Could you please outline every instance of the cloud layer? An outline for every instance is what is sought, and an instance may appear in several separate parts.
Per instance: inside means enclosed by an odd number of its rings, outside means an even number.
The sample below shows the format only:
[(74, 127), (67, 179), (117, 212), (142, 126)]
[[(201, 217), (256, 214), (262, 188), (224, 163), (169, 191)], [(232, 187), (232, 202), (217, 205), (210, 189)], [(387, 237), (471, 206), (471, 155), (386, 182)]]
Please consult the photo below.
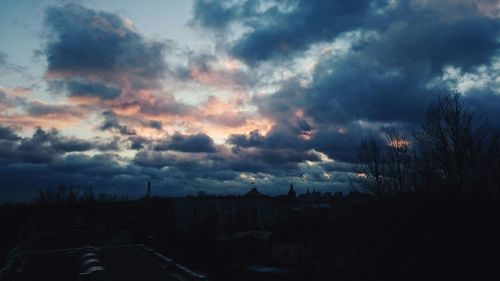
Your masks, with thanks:
[[(288, 182), (295, 181), (299, 190), (313, 187), (327, 191), (347, 190), (351, 163), (356, 161), (356, 147), (365, 135), (382, 137), (387, 130), (396, 127), (410, 132), (421, 124), (428, 103), (438, 96), (457, 91), (478, 117), (500, 127), (500, 80), (500, 16), (495, 0), (429, 1), (418, 0), (394, 1), (373, 0), (353, 1), (223, 1), (195, 0), (191, 19), (185, 19), (190, 27), (212, 38), (213, 49), (180, 48), (174, 39), (146, 38), (131, 21), (111, 12), (92, 10), (76, 3), (47, 8), (43, 22), (45, 29), (43, 49), (39, 53), (47, 60), (43, 80), (52, 99), (40, 99), (29, 85), (0, 88), (0, 187), (0, 192), (5, 200), (31, 198), (38, 188), (53, 187), (59, 184), (92, 185), (101, 192), (126, 193), (132, 196), (143, 195), (145, 181), (153, 180), (158, 194), (170, 195), (192, 194), (201, 189), (214, 193), (242, 193), (253, 182), (270, 194), (285, 192)], [(7, 55), (0, 52), (0, 74), (9, 65)]]

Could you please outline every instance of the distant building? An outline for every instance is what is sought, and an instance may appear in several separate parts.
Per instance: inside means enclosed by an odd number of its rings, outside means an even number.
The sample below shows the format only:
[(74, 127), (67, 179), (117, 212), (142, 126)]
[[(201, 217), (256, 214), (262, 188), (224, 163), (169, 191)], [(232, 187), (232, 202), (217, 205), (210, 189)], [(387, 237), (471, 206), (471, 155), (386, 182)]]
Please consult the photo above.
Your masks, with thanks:
[(269, 197), (261, 193), (256, 189), (258, 188), (253, 188), (243, 196), (246, 196), (244, 197), (255, 198), (260, 198)]
[(322, 199), (322, 196), (321, 192), (317, 191), (314, 188), (312, 192), (311, 193), (308, 187), (307, 190), (305, 194), (301, 194), (299, 197), (300, 199), (305, 200), (311, 201), (318, 200)]
[(294, 184), (290, 183), (290, 187), (288, 193), (288, 198), (293, 199), (297, 198), (296, 197), (296, 193), (293, 187), (293, 185)]
[(188, 232), (201, 225), (210, 225), (214, 226), (220, 231), (244, 230), (255, 229), (266, 229), (273, 225), (274, 221), (273, 213), (272, 198), (259, 192), (256, 188), (253, 188), (243, 196), (211, 196), (180, 198), (175, 199), (174, 216), (175, 226), (182, 232)]

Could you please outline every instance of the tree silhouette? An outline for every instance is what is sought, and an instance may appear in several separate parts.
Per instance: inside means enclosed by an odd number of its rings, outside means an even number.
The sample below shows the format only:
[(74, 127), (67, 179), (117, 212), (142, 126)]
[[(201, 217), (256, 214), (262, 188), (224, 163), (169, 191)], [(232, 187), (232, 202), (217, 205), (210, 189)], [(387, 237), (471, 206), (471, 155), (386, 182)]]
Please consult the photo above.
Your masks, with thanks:
[(363, 139), (358, 149), (358, 161), (353, 170), (357, 175), (357, 180), (367, 193), (380, 197), (386, 195), (395, 195), (410, 192), (441, 192), (447, 194), (462, 194), (472, 192), (485, 195), (493, 193), (500, 194), (500, 131), (492, 127), (486, 122), (475, 125), (472, 112), (458, 94), (449, 94), (438, 98), (428, 106), (425, 122), (415, 136), (415, 143), (411, 144), (408, 138), (401, 131), (393, 130), (387, 133), (385, 146), (379, 143), (373, 136)]
[(384, 172), (389, 189), (388, 191), (392, 194), (402, 194), (411, 190), (412, 159), (410, 148), (410, 143), (407, 137), (399, 130), (393, 130), (388, 133), (386, 138), (387, 144), (385, 148), (383, 156), (385, 165), (384, 166)]
[(355, 165), (353, 169), (361, 185), (365, 190), (366, 192), (378, 197), (383, 197), (385, 181), (383, 175), (383, 166), (382, 159), (383, 155), (381, 146), (373, 136), (369, 137), (369, 138), (362, 140), (361, 144), (358, 149), (358, 157), (359, 163)]
[(422, 177), (425, 179), (425, 185), (438, 189), (442, 189), (447, 192), (462, 192), (473, 184), (482, 154), (483, 145), (483, 125), (475, 129), (472, 122), (473, 114), (460, 98), (458, 94), (450, 94), (439, 98), (429, 105), (425, 122), (420, 132), (416, 133), (416, 141), (418, 148), (419, 166)]

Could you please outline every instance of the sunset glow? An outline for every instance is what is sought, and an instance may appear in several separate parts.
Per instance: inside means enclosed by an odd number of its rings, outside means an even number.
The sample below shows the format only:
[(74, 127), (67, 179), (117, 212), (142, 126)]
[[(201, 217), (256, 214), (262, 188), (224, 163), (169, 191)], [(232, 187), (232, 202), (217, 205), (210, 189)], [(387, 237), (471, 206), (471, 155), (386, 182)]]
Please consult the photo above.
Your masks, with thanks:
[[(274, 1), (167, 1), (138, 3), (115, 1), (42, 1), (3, 1), (0, 7), (0, 34), (4, 39), (0, 44), (0, 189), (6, 200), (22, 201), (33, 196), (39, 188), (60, 185), (90, 185), (100, 192), (139, 195), (138, 187), (152, 180), (160, 195), (189, 195), (200, 189), (221, 193), (234, 192), (255, 178), (269, 193), (283, 192), (291, 181), (301, 182), (297, 189), (315, 188), (331, 192), (348, 190), (349, 180), (360, 176), (351, 172), (361, 140), (373, 135), (382, 144), (388, 131), (399, 130), (408, 136), (423, 123), (427, 105), (437, 97), (452, 92), (458, 92), (479, 118), (497, 125), (500, 106), (498, 6), (489, 0), (469, 1), (354, 1), (296, 1), (281, 3)], [(388, 148), (407, 149), (412, 145), (407, 139), (385, 141)]]

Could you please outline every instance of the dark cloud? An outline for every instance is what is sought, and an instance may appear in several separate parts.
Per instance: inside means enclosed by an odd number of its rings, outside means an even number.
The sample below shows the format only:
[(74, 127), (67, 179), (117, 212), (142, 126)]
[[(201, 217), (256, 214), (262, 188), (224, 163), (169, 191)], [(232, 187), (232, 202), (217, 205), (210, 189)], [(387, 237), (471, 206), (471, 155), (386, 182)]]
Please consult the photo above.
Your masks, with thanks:
[[(273, 119), (292, 135), (302, 130), (312, 137), (306, 142), (306, 147), (323, 152), (337, 160), (355, 161), (354, 147), (362, 137), (371, 131), (380, 129), (380, 124), (396, 124), (407, 128), (416, 127), (422, 122), (427, 105), (435, 98), (451, 90), (446, 84), (434, 82), (442, 76), (444, 67), (451, 65), (465, 71), (474, 71), (478, 66), (493, 64), (493, 58), (499, 54), (499, 21), (478, 13), (447, 19), (443, 10), (434, 10), (430, 7), (417, 7), (401, 0), (397, 5), (384, 12), (380, 12), (380, 24), (366, 26), (361, 19), (350, 29), (359, 28), (378, 32), (352, 44), (352, 48), (343, 55), (334, 55), (320, 60), (314, 69), (311, 82), (305, 85), (296, 79), (292, 79), (282, 84), (280, 89), (271, 95), (257, 96), (254, 100), (261, 114)], [(483, 115), (496, 120), (494, 110), (500, 110), (499, 103), (490, 102), (498, 99), (490, 93), (476, 93), (469, 91), (463, 99)], [(249, 38), (257, 38), (270, 27), (253, 29), (238, 42), (236, 46)], [(326, 37), (297, 36), (297, 40), (303, 40), (308, 45), (323, 41)], [(274, 52), (274, 48), (263, 41), (259, 46), (250, 44), (248, 49), (264, 49), (263, 53)], [(336, 27), (325, 25), (327, 35), (332, 36)], [(304, 23), (315, 30), (315, 19)], [(370, 15), (373, 5), (365, 16), (372, 20), (377, 15)], [(250, 63), (262, 60), (251, 54)], [(305, 119), (299, 120), (295, 115), (302, 111)], [(279, 59), (275, 57), (262, 56), (262, 59)], [(250, 142), (240, 138), (231, 141)], [(331, 2), (332, 10), (337, 3)], [(446, 5), (461, 5), (450, 2)], [(363, 37), (362, 29), (358, 34)]]
[(220, 59), (217, 55), (217, 52), (195, 51), (191, 51), (187, 54), (187, 58), (185, 63), (177, 65), (170, 73), (173, 77), (182, 81), (194, 82), (210, 87), (226, 89), (243, 89), (252, 87), (258, 83), (258, 79), (255, 74), (251, 71), (244, 70), (237, 66), (227, 67), (228, 62)]
[(14, 129), (10, 127), (6, 127), (0, 126), (0, 140), (15, 141), (19, 140), (21, 138), (16, 134)]
[(193, 135), (185, 135), (177, 133), (172, 136), (165, 142), (159, 144), (155, 146), (155, 150), (159, 151), (166, 150), (178, 151), (185, 152), (198, 153), (202, 152), (211, 153), (216, 152), (217, 150), (213, 141), (208, 135), (201, 133)]
[(31, 138), (25, 138), (20, 141), (19, 145), (13, 153), (11, 161), (15, 161), (24, 162), (37, 164), (50, 163), (61, 157), (64, 153), (71, 152), (86, 151), (93, 148), (92, 143), (74, 138), (60, 136), (57, 130), (52, 130), (47, 132), (40, 128), (37, 128)]
[[(305, 50), (310, 44), (321, 41), (331, 40), (342, 32), (351, 30), (366, 24), (370, 21), (368, 17), (372, 10), (370, 3), (376, 1), (326, 1), (299, 1), (296, 8), (288, 14), (284, 15), (274, 15), (271, 13), (265, 16), (265, 21), (271, 21), (271, 24), (262, 26), (254, 31), (247, 33), (240, 39), (235, 44), (231, 49), (231, 53), (235, 56), (241, 58), (251, 64), (277, 57), (286, 57), (299, 51)], [(276, 22), (272, 19), (280, 19)]]
[[(178, 134), (154, 146), (154, 150), (141, 150), (134, 157), (134, 163), (139, 166), (161, 168), (168, 167), (169, 170), (178, 170), (183, 176), (192, 178), (205, 177), (211, 178), (218, 177), (233, 177), (239, 173), (266, 173), (275, 176), (300, 176), (301, 172), (298, 165), (306, 160), (315, 162), (320, 160), (318, 154), (306, 148), (304, 143), (297, 141), (289, 141), (279, 132), (263, 135), (258, 132), (253, 132), (248, 135), (233, 135), (227, 142), (233, 146), (233, 150), (221, 147), (216, 150), (213, 146), (201, 149), (201, 143), (209, 143), (206, 136), (196, 135), (187, 136)], [(299, 145), (304, 148), (298, 149)]]
[(117, 131), (119, 134), (124, 135), (136, 135), (136, 133), (134, 129), (122, 124), (119, 119), (119, 115), (118, 117), (113, 111), (106, 111), (102, 113), (102, 115), (104, 119), (102, 123), (100, 124), (99, 129), (103, 131), (111, 130), (112, 131)]
[[(54, 129), (47, 132), (40, 128), (37, 128), (31, 138), (26, 138), (22, 140), (16, 152), (19, 153), (24, 161), (35, 163), (39, 161), (45, 162), (45, 161), (49, 162), (54, 159), (65, 153), (72, 152), (81, 152), (90, 150), (95, 148), (96, 145), (93, 142), (72, 137), (61, 136), (58, 131)], [(31, 159), (37, 159), (32, 161)]]
[(359, 143), (362, 138), (375, 133), (378, 129), (377, 127), (369, 128), (371, 127), (363, 128), (358, 122), (354, 122), (344, 125), (337, 125), (334, 123), (322, 123), (313, 128), (310, 124), (304, 125), (301, 118), (297, 120), (298, 128), (289, 123), (290, 126), (275, 127), (264, 136), (258, 131), (252, 131), (248, 135), (238, 134), (233, 134), (228, 138), (227, 143), (232, 146), (234, 153), (241, 154), (243, 159), (256, 159), (278, 166), (282, 164), (299, 163), (306, 161), (319, 161), (321, 160), (318, 154), (312, 152), (312, 150), (324, 153), (329, 157), (338, 161), (349, 162), (356, 162), (356, 150)]
[(21, 137), (17, 135), (14, 129), (10, 127), (6, 127), (0, 126), (0, 167), (2, 163), (10, 161), (10, 160), (14, 155), (15, 150), (17, 147), (19, 142), (18, 141), (22, 138)]
[(308, 149), (304, 141), (300, 139), (300, 135), (294, 132), (288, 128), (281, 126), (275, 126), (272, 130), (268, 132), (265, 136), (261, 135), (259, 131), (253, 131), (248, 134), (248, 136), (236, 134), (237, 135), (231, 135), (228, 139), (228, 143), (236, 146), (234, 147), (241, 148), (256, 147), (270, 149), (284, 149), (282, 148), (293, 149), (299, 151), (304, 151)]
[(48, 30), (48, 42), (43, 51), (46, 57), (48, 67), (46, 76), (54, 90), (64, 90), (71, 96), (83, 96), (98, 97), (104, 99), (113, 99), (122, 96), (124, 89), (144, 89), (159, 88), (159, 79), (163, 78), (168, 68), (163, 57), (168, 45), (163, 42), (146, 40), (129, 24), (123, 19), (115, 14), (89, 9), (77, 4), (68, 4), (61, 7), (53, 7), (46, 10), (45, 20)]
[(162, 116), (166, 115), (173, 116), (185, 116), (196, 113), (196, 109), (194, 106), (188, 105), (178, 101), (171, 95), (164, 94), (163, 96), (149, 99), (144, 99), (136, 101), (134, 104), (126, 104), (129, 105), (136, 105), (140, 106), (141, 113), (154, 116)]
[(160, 121), (155, 120), (151, 120), (148, 122), (148, 126), (155, 129), (160, 130), (162, 129), (162, 122)]
[[(275, 127), (264, 136), (257, 131), (253, 131), (246, 135), (237, 134), (229, 137), (227, 143), (233, 146), (233, 152), (241, 157), (241, 159), (249, 160), (261, 161), (276, 168), (296, 168), (295, 165), (305, 161), (320, 161), (319, 155), (313, 152), (307, 140), (301, 139), (300, 133), (295, 132), (289, 128), (281, 127)], [(235, 163), (239, 167), (245, 167), (244, 163)]]
[(196, 53), (190, 52), (188, 56), (186, 66), (178, 66), (175, 70), (174, 75), (181, 80), (185, 80), (192, 79), (192, 72), (193, 68), (202, 73), (206, 73), (210, 72), (213, 68), (212, 69), (212, 65), (217, 59), (217, 57), (211, 54), (204, 52)]
[(93, 144), (87, 141), (82, 140), (74, 138), (70, 138), (63, 141), (58, 141), (53, 143), (53, 146), (56, 151), (65, 153), (66, 152), (75, 152), (86, 151), (90, 150), (94, 147)]
[[(0, 191), (3, 200), (26, 201), (36, 195), (39, 188), (54, 188), (62, 184), (80, 186), (89, 185), (98, 186), (101, 191), (108, 189), (106, 192), (120, 193), (127, 192), (120, 175), (134, 176), (128, 182), (144, 181), (138, 168), (121, 166), (122, 157), (109, 153), (112, 149), (110, 143), (102, 140), (85, 140), (61, 135), (57, 130), (46, 131), (40, 128), (36, 129), (31, 137), (20, 137), (12, 128), (0, 127), (0, 178)], [(81, 153), (91, 150), (100, 150), (105, 148), (107, 152), (90, 156)]]
[[(79, 118), (83, 117), (88, 113), (84, 106), (73, 105), (69, 103), (59, 104), (53, 104), (38, 100), (34, 100), (20, 95), (8, 94), (0, 89), (0, 107), (22, 109), (26, 115), (31, 117), (52, 118), (62, 120), (65, 118)], [(17, 88), (12, 91), (25, 91), (29, 89)], [(8, 114), (4, 115), (8, 117)]]
[(473, 90), (468, 92), (466, 96), (464, 97), (464, 101), (470, 108), (474, 112), (474, 116), (478, 122), (482, 122), (486, 121), (497, 128), (500, 128), (500, 115), (498, 114), (500, 111), (500, 95), (489, 90)]
[[(410, 1), (399, 1), (392, 5), (387, 1), (370, 0), (356, 1), (287, 1), (273, 5), (266, 10), (258, 9), (259, 1), (242, 1), (230, 4), (226, 1), (216, 1), (200, 0), (195, 2), (192, 21), (203, 27), (225, 32), (226, 27), (234, 22), (249, 27), (249, 31), (235, 41), (229, 50), (233, 55), (242, 59), (249, 64), (253, 64), (271, 59), (287, 58), (309, 48), (314, 43), (331, 41), (344, 32), (366, 29), (384, 33), (391, 38), (389, 45), (380, 44), (380, 48), (385, 48), (388, 54), (393, 54), (392, 59), (400, 63), (405, 59), (400, 55), (411, 56), (416, 60), (430, 61), (437, 66), (450, 62), (466, 66), (487, 61), (498, 47), (498, 20), (481, 15), (477, 10), (473, 10), (467, 1), (458, 2), (448, 1), (441, 5), (410, 3)], [(460, 11), (458, 18), (448, 19), (448, 14), (452, 8), (455, 12)]]
[(263, 159), (267, 163), (275, 165), (283, 165), (285, 169), (287, 166), (294, 167), (294, 163), (300, 163), (306, 161), (318, 161), (320, 160), (319, 156), (310, 151), (306, 151), (302, 152), (291, 149), (271, 149), (269, 150), (264, 150), (257, 154), (256, 156)]
[(110, 153), (103, 153), (91, 156), (80, 154), (71, 154), (67, 156), (61, 161), (56, 162), (52, 166), (52, 170), (56, 172), (73, 173), (77, 173), (86, 175), (101, 176), (105, 177), (108, 176), (114, 176), (119, 174), (125, 170), (120, 167), (120, 156)]
[(103, 152), (107, 152), (118, 151), (122, 150), (121, 139), (118, 137), (114, 137), (113, 139), (109, 140), (103, 140), (98, 138), (98, 139), (93, 140), (94, 145), (96, 149)]
[(239, 11), (239, 7), (235, 6), (224, 6), (224, 1), (216, 1), (204, 0), (200, 1), (195, 1), (193, 8), (193, 18), (190, 24), (217, 29), (225, 29), (228, 24), (240, 16), (241, 12)]
[(53, 89), (63, 90), (63, 89), (67, 92), (68, 96), (98, 97), (102, 99), (113, 99), (119, 97), (121, 94), (121, 90), (116, 87), (107, 86), (103, 84), (84, 81), (72, 80), (63, 80), (61, 81), (56, 81), (52, 83)]
[[(391, 122), (397, 121), (410, 122), (419, 122), (423, 117), (427, 104), (445, 89), (433, 88), (428, 88), (426, 84), (433, 78), (428, 71), (417, 66), (411, 66), (407, 68), (392, 67), (372, 56), (362, 53), (355, 52), (340, 59), (334, 59), (323, 62), (316, 69), (313, 82), (304, 92), (304, 107), (306, 112), (314, 117), (316, 122), (327, 123), (325, 122), (346, 123), (356, 120), (360, 120)], [(331, 76), (330, 71), (334, 72)]]
[(3, 148), (2, 158), (4, 162), (13, 163), (22, 163), (47, 164), (62, 158), (66, 153), (83, 152), (92, 150), (107, 151), (119, 150), (116, 140), (109, 142), (97, 139), (95, 140), (85, 140), (74, 137), (61, 135), (59, 131), (54, 129), (47, 131), (37, 127), (31, 137), (20, 137), (12, 128), (0, 126), (0, 140)]
[(259, 1), (242, 1), (232, 5), (222, 1), (215, 2), (204, 0), (197, 0), (193, 12), (193, 22), (205, 27), (223, 31), (231, 23), (239, 23), (249, 27), (250, 31), (246, 33), (234, 43), (230, 50), (233, 55), (251, 64), (277, 57), (284, 57), (306, 49), (312, 43), (331, 40), (343, 32), (356, 29), (369, 24), (373, 25), (377, 23), (373, 18), (376, 14), (376, 10), (383, 7), (385, 1), (373, 1), (369, 0), (357, 1), (286, 1), (278, 3), (263, 11), (257, 7), (261, 6)]
[(137, 136), (131, 136), (133, 137), (129, 137), (129, 148), (133, 150), (140, 150), (144, 148), (150, 144), (151, 142), (151, 141), (143, 137)]
[(35, 133), (31, 139), (27, 139), (22, 141), (18, 147), (15, 152), (15, 156), (19, 158), (20, 161), (29, 163), (40, 164), (45, 163), (49, 163), (61, 156), (56, 149), (52, 147), (51, 136), (41, 129), (37, 129)]
[[(5, 176), (0, 177), (0, 192), (3, 200), (25, 201), (33, 199), (36, 195), (38, 190), (42, 188), (56, 188), (60, 185), (70, 185), (79, 187), (88, 186), (92, 186), (96, 193), (126, 194), (135, 197), (145, 194), (136, 188), (144, 184), (149, 180), (158, 176), (156, 173), (147, 169), (140, 169), (133, 166), (124, 166), (120, 164), (121, 160), (119, 156), (112, 154), (100, 154), (93, 156), (72, 153), (48, 163), (11, 163), (0, 166), (0, 173)], [(134, 189), (129, 185), (135, 185)]]
[[(133, 197), (145, 195), (145, 189), (137, 188), (152, 180), (155, 193), (175, 195), (192, 194), (201, 188), (212, 192), (227, 193), (229, 188), (240, 195), (249, 188), (249, 177), (254, 177), (254, 181), (274, 194), (279, 190), (280, 177), (302, 177), (305, 172), (300, 170), (298, 164), (305, 159), (317, 159), (313, 152), (307, 152), (310, 156), (306, 157), (301, 153), (285, 148), (273, 150), (245, 148), (235, 154), (223, 148), (208, 154), (204, 152), (198, 153), (171, 150), (165, 151), (148, 150), (146, 145), (131, 159), (107, 152), (90, 155), (82, 153), (90, 149), (98, 150), (103, 141), (99, 140), (85, 141), (60, 135), (57, 130), (45, 131), (37, 128), (32, 137), (26, 138), (16, 137), (14, 130), (4, 128), (1, 135), (12, 144), (5, 155), (2, 140), (0, 140), (0, 173), (5, 176), (0, 177), (0, 192), (5, 200), (28, 200), (40, 188), (54, 188), (61, 184), (79, 186), (92, 185), (98, 192), (128, 194)], [(182, 144), (183, 149), (207, 137), (181, 135), (176, 137), (177, 141), (170, 141), (177, 145)], [(30, 177), (23, 177), (27, 172)], [(247, 177), (241, 178), (242, 173)]]
[(31, 116), (39, 117), (46, 116), (53, 116), (76, 117), (82, 117), (85, 115), (85, 111), (77, 106), (68, 105), (56, 105), (36, 101), (32, 102), (25, 102), (25, 112)]
[(242, 147), (257, 147), (262, 146), (262, 145), (264, 141), (264, 136), (257, 130), (251, 132), (247, 135), (241, 134), (236, 134), (230, 135), (227, 141), (228, 144), (231, 144), (236, 146), (237, 148)]
[(361, 128), (358, 124), (352, 123), (344, 127), (324, 126), (316, 132), (309, 142), (309, 146), (328, 155), (331, 159), (335, 159), (337, 161), (352, 163), (357, 161), (357, 148), (362, 138), (373, 133), (369, 130)]
[[(228, 155), (218, 154), (208, 155), (171, 151), (140, 150), (134, 157), (133, 163), (141, 167), (147, 167), (165, 170), (165, 168), (179, 179), (188, 179), (192, 180), (199, 179), (231, 179), (236, 178), (242, 173), (253, 173), (251, 174), (266, 173), (269, 177), (290, 176), (298, 176), (303, 175), (298, 166), (298, 163), (305, 159), (304, 155), (298, 153), (291, 150), (271, 150), (267, 151), (261, 150), (243, 150), (236, 154)], [(317, 157), (311, 154), (309, 158), (316, 159)]]
[[(422, 121), (428, 103), (438, 96), (449, 92), (449, 88), (442, 84), (431, 83), (440, 76), (444, 67), (450, 65), (469, 71), (480, 65), (490, 63), (499, 50), (499, 20), (486, 15), (467, 1), (457, 2), (449, 1), (439, 4), (402, 1), (390, 5), (383, 1), (359, 1), (355, 2), (337, 1), (297, 1), (293, 4), (284, 3), (285, 10), (278, 5), (265, 10), (255, 9), (255, 1), (244, 1), (231, 4), (218, 2), (212, 9), (201, 10), (210, 1), (196, 1), (193, 21), (223, 32), (233, 24), (240, 24), (250, 28), (229, 47), (230, 53), (251, 65), (271, 59), (280, 64), (303, 54), (299, 53), (320, 42), (331, 42), (346, 32), (355, 32), (360, 39), (354, 41), (351, 49), (345, 55), (322, 58), (315, 67), (311, 83), (304, 85), (293, 79), (282, 84), (280, 89), (271, 95), (257, 96), (254, 100), (261, 114), (276, 121), (285, 133), (275, 134), (275, 129), (266, 137), (253, 133), (248, 136), (231, 136), (228, 141), (237, 148), (251, 146), (278, 149), (289, 147), (295, 150), (316, 149), (338, 160), (353, 161), (355, 157), (354, 148), (362, 136), (375, 129), (369, 124), (384, 123), (393, 123), (406, 127), (415, 127)], [(478, 95), (474, 98), (467, 94), (468, 102), (491, 119), (498, 108), (494, 103), (483, 103), (486, 96)], [(356, 125), (359, 120), (368, 125), (367, 129)], [(298, 110), (304, 112), (305, 118), (296, 118)], [(301, 134), (309, 138), (306, 142), (296, 137)], [(366, 32), (374, 33), (365, 38)], [(339, 129), (348, 131), (340, 134)]]
[(373, 56), (377, 56), (391, 66), (396, 67), (408, 67), (418, 65), (428, 67), (433, 74), (441, 71), (444, 65), (453, 65), (469, 70), (474, 66), (488, 63), (493, 56), (497, 54), (500, 44), (498, 40), (500, 24), (499, 20), (486, 17), (475, 17), (446, 21), (440, 13), (433, 11), (427, 11), (414, 10), (402, 14), (406, 17), (404, 22), (393, 18), (391, 24), (381, 35), (380, 40), (375, 40), (365, 52), (371, 52)]
[[(468, 1), (392, 1), (372, 0), (350, 1), (305, 0), (265, 2), (257, 0), (227, 1), (196, 0), (194, 4), (191, 26), (216, 32), (215, 53), (188, 53), (184, 64), (172, 70), (163, 62), (168, 46), (164, 43), (145, 39), (117, 15), (91, 10), (74, 4), (48, 9), (45, 19), (48, 29), (45, 51), (48, 66), (46, 78), (54, 90), (67, 92), (69, 96), (97, 97), (112, 105), (115, 111), (105, 108), (98, 129), (118, 134), (115, 138), (84, 140), (61, 135), (58, 131), (37, 129), (32, 137), (20, 137), (12, 128), (0, 127), (0, 174), (0, 192), (5, 192), (7, 186), (15, 184), (22, 190), (33, 190), (43, 184), (90, 184), (105, 192), (140, 193), (132, 189), (153, 179), (163, 194), (177, 195), (195, 192), (202, 188), (220, 193), (247, 188), (250, 183), (276, 190), (286, 189), (290, 180), (313, 186), (346, 188), (352, 163), (356, 162), (356, 149), (361, 138), (372, 135), (381, 140), (388, 128), (402, 128), (409, 132), (420, 124), (430, 101), (456, 87), (445, 81), (448, 67), (456, 68), (464, 84), (477, 84), (463, 91), (464, 100), (480, 119), (488, 119), (495, 125), (499, 124), (500, 99), (494, 82), (482, 83), (484, 76), (493, 82), (499, 53), (500, 20), (484, 9), (483, 1), (494, 6), (492, 0)], [(159, 89), (165, 72), (171, 74), (176, 82), (194, 81), (205, 86), (235, 88), (257, 94), (250, 102), (257, 107), (257, 113), (203, 114), (194, 106), (179, 102), (172, 94), (144, 91), (146, 97), (128, 93), (140, 89)], [(230, 135), (225, 145), (214, 144), (209, 132), (189, 135), (177, 133), (161, 140), (149, 139), (136, 134), (131, 124), (167, 132), (165, 117), (203, 117), (205, 122), (231, 127), (245, 125), (251, 114), (257, 114), (273, 122), (274, 127), (266, 133), (256, 131)], [(50, 105), (12, 97), (0, 91), (0, 101), (4, 107), (21, 107), (31, 116), (84, 114), (72, 107)], [(302, 67), (302, 58), (314, 64), (305, 71), (289, 78), (276, 78), (275, 73), (287, 67)], [(222, 67), (219, 52), (226, 51), (224, 59), (239, 59), (251, 67), (233, 70)], [(466, 81), (482, 67), (489, 69), (478, 81)], [(111, 152), (123, 149), (135, 150), (135, 156), (127, 158)], [(131, 108), (138, 109), (137, 116), (122, 116), (117, 114)], [(335, 42), (335, 47), (318, 55), (315, 51)], [(336, 53), (339, 41), (349, 47)], [(6, 63), (0, 52), (0, 65)], [(217, 101), (209, 99), (205, 106)]]
[(201, 164), (195, 159), (191, 158), (184, 155), (166, 151), (152, 150), (154, 151), (139, 151), (134, 157), (133, 162), (139, 166), (160, 168), (167, 167), (171, 167), (174, 169), (185, 168), (190, 166), (192, 167)]
[(116, 15), (109, 13), (91, 10), (77, 4), (68, 4), (61, 7), (53, 7), (46, 10), (45, 22), (49, 28), (50, 32), (49, 36), (50, 40), (45, 51), (46, 52), (49, 71), (69, 71), (73, 72), (106, 71), (118, 72), (129, 71), (141, 77), (160, 77), (164, 72), (166, 68), (163, 58), (163, 53), (166, 46), (160, 42), (148, 42), (126, 24), (123, 19)]
[[(315, 122), (325, 123), (329, 122), (348, 123), (354, 120), (362, 120), (388, 122), (402, 122), (419, 123), (422, 119), (427, 105), (432, 99), (450, 90), (442, 85), (430, 86), (430, 82), (441, 74), (442, 68), (446, 65), (453, 65), (468, 69), (488, 62), (499, 49), (496, 40), (498, 33), (493, 27), (493, 22), (488, 19), (455, 23), (455, 25), (422, 19), (422, 23), (418, 22), (395, 28), (397, 31), (390, 30), (368, 44), (355, 49), (340, 58), (335, 57), (320, 63), (315, 69), (312, 83), (298, 94), (292, 105), (302, 103), (307, 113), (314, 117)], [(284, 106), (278, 104), (291, 94), (286, 90), (271, 98), (271, 109)], [(436, 41), (429, 39), (436, 37)], [(478, 52), (472, 50), (483, 50)]]

